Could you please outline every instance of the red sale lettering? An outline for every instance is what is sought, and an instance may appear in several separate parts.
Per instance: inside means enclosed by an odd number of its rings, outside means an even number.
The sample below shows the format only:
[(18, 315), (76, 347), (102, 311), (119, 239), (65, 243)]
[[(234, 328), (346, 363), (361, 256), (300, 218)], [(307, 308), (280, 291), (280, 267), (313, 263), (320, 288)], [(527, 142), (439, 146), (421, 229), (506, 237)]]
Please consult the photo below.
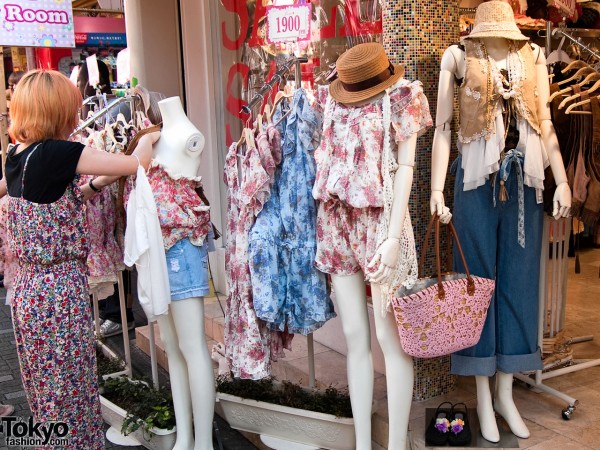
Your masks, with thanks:
[(5, 19), (8, 22), (24, 22), (31, 23), (33, 22), (55, 24), (69, 24), (69, 19), (68, 15), (65, 11), (47, 10), (22, 9), (20, 5), (12, 4), (6, 4), (4, 8), (6, 12)]
[(221, 24), (221, 29), (222, 41), (225, 48), (229, 50), (238, 50), (242, 45), (247, 35), (249, 23), (249, 19), (248, 12), (245, 0), (221, 0), (223, 5), (226, 10), (235, 14), (238, 15), (240, 23), (240, 28), (238, 36), (235, 40), (229, 38), (227, 34), (225, 20)]

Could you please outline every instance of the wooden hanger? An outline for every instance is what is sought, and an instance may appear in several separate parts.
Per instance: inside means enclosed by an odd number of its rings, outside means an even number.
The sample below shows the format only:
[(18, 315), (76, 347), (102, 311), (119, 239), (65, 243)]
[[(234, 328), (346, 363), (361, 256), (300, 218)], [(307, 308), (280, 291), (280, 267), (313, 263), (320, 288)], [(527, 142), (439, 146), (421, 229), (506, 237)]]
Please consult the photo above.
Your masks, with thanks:
[[(565, 91), (564, 93), (568, 92), (568, 91), (573, 89), (574, 86), (582, 87), (588, 83), (594, 81), (600, 80), (600, 72), (595, 71), (588, 74), (585, 79), (578, 83), (577, 83), (569, 88), (563, 90), (559, 92)], [(560, 104), (559, 103), (558, 109), (564, 108), (568, 103), (574, 99), (573, 96), (564, 98)]]
[[(569, 106), (565, 111), (565, 113), (569, 114), (575, 107), (583, 105), (588, 103), (592, 100), (588, 98), (588, 99), (575, 103)], [(591, 94), (597, 90), (600, 89), (600, 80), (598, 80), (591, 88), (584, 92), (587, 94)], [(581, 93), (580, 93), (573, 96), (569, 97), (575, 99), (581, 97)], [(578, 113), (588, 113), (584, 111)]]
[(571, 70), (577, 69), (585, 67), (589, 67), (589, 65), (585, 62), (579, 59), (576, 60), (570, 63), (563, 69), (562, 69), (561, 73), (566, 73)]
[(255, 146), (253, 130), (248, 127), (245, 127), (242, 131), (241, 137), (240, 138), (236, 144), (238, 147), (244, 143), (248, 146), (252, 146), (253, 147)]
[(595, 71), (592, 67), (588, 66), (580, 68), (573, 76), (559, 82), (557, 82), (557, 85), (561, 85), (566, 84), (572, 81), (580, 79), (581, 77), (589, 74), (590, 73), (595, 72)]

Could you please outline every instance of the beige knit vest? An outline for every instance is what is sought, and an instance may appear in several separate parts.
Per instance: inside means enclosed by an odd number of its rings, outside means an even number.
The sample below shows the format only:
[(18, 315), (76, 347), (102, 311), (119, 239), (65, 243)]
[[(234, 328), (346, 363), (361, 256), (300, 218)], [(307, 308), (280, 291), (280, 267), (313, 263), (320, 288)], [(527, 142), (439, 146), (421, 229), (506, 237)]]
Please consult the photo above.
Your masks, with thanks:
[[(493, 107), (500, 95), (493, 92), (493, 82), (490, 78), (488, 62), (485, 58), (481, 41), (474, 39), (464, 39), (466, 66), (464, 80), (458, 91), (460, 125), (459, 126), (459, 140), (465, 144), (484, 136), (487, 141), (495, 131), (495, 122), (489, 108)], [(515, 103), (518, 114), (528, 122), (536, 132), (541, 133), (537, 113), (537, 100), (536, 71), (533, 50), (528, 42), (523, 42), (517, 51), (523, 64), (523, 81), (516, 89)], [(491, 86), (491, 92), (488, 91)]]

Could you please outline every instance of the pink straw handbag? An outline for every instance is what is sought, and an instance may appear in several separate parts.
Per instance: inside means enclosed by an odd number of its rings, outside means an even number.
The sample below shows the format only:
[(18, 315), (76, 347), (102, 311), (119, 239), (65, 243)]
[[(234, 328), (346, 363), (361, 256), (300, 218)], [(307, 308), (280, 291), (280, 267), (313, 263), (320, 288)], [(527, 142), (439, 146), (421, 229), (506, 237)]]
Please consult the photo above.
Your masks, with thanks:
[(428, 242), (434, 222), (436, 227), (435, 235), (437, 278), (419, 278), (411, 290), (399, 289), (392, 300), (392, 305), (403, 349), (409, 355), (421, 358), (432, 358), (452, 353), (473, 346), (479, 341), (495, 286), (495, 280), (470, 275), (456, 231), (452, 223), (448, 223), (449, 230), (453, 235), (467, 274), (450, 273), (442, 276), (440, 261), (440, 223), (437, 215), (433, 215), (427, 229), (419, 265), (419, 273), (423, 274), (423, 268)]

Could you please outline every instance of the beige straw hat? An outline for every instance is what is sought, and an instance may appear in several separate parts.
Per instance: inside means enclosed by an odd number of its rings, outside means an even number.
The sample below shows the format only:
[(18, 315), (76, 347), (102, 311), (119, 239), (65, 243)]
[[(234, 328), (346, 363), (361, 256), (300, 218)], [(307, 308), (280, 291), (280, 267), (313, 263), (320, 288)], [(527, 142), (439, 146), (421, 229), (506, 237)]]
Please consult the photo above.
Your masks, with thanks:
[(343, 53), (336, 62), (336, 69), (338, 78), (331, 83), (329, 91), (332, 97), (338, 102), (350, 105), (359, 103), (383, 91), (403, 76), (404, 68), (400, 65), (395, 65), (390, 62), (382, 45), (378, 43), (364, 43), (355, 46)]
[(485, 2), (479, 5), (476, 10), (474, 26), (469, 35), (463, 37), (462, 39), (475, 38), (494, 37), (503, 38), (511, 40), (530, 40), (520, 32), (515, 22), (513, 11), (510, 5), (504, 1), (495, 0)]

